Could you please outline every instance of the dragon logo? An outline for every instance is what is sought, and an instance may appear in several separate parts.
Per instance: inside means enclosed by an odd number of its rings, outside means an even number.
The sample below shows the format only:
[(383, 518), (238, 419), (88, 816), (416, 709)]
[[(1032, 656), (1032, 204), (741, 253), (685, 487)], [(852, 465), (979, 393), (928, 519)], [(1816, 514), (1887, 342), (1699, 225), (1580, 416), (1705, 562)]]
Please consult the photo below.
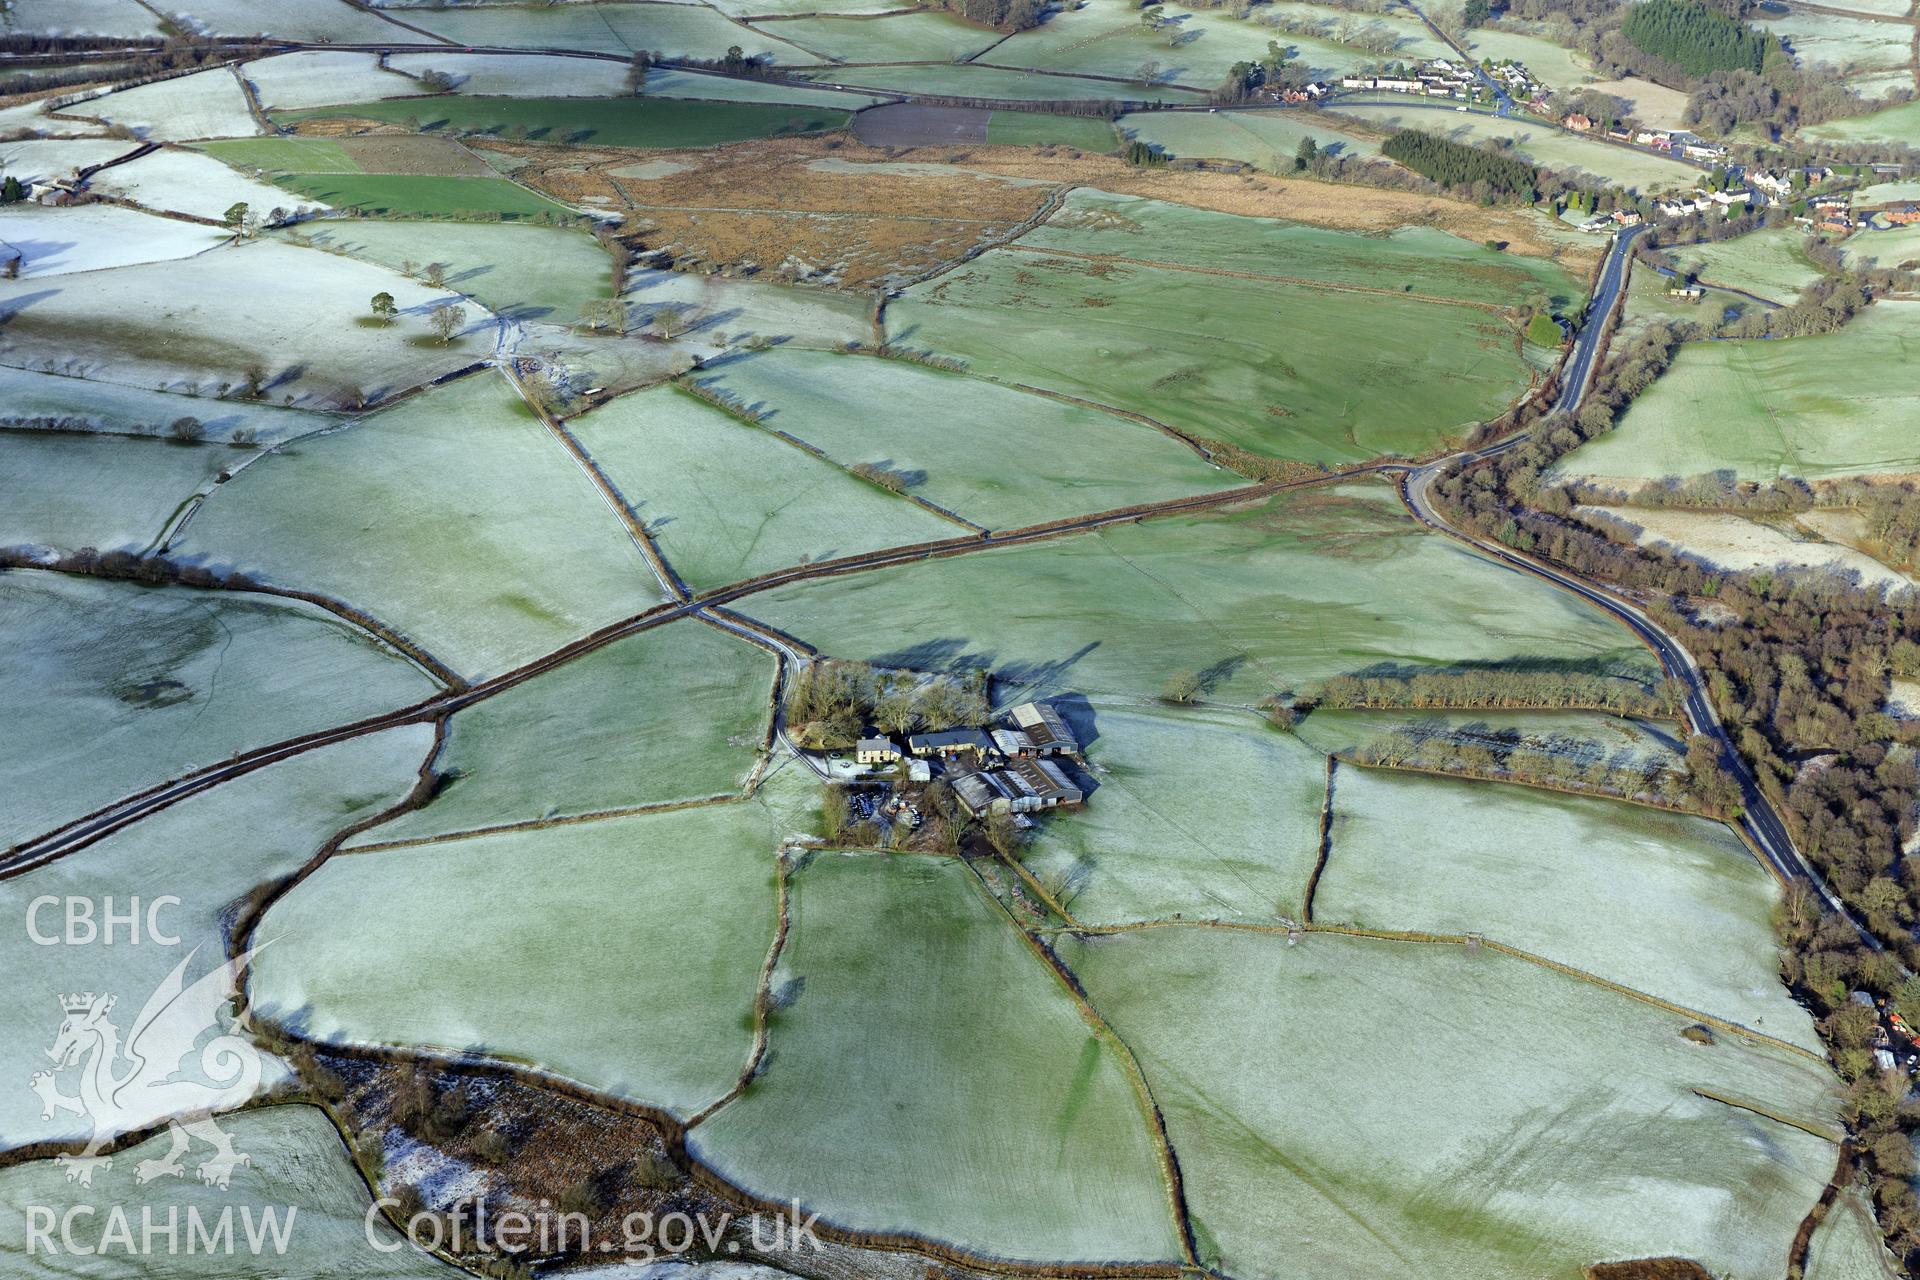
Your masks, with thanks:
[[(223, 1016), (238, 975), (255, 952), (229, 960), (188, 985), (183, 978), (198, 949), (179, 963), (147, 1000), (124, 1040), (110, 1016), (116, 997), (89, 993), (60, 997), (64, 1018), (47, 1055), (56, 1067), (33, 1074), (31, 1086), (43, 1103), (43, 1121), (61, 1112), (74, 1112), (90, 1121), (94, 1130), (83, 1152), (55, 1157), (69, 1181), (90, 1187), (95, 1172), (112, 1167), (112, 1157), (98, 1154), (114, 1137), (167, 1118), (172, 1146), (162, 1158), (139, 1161), (134, 1170), (138, 1184), (185, 1173), (181, 1161), (196, 1137), (214, 1150), (196, 1169), (201, 1182), (225, 1190), (236, 1167), (251, 1163), (213, 1119), (214, 1113), (242, 1104), (254, 1095), (263, 1076), (264, 1054), (238, 1031), (240, 1020)], [(69, 1070), (78, 1072), (78, 1095), (62, 1094), (56, 1076)]]

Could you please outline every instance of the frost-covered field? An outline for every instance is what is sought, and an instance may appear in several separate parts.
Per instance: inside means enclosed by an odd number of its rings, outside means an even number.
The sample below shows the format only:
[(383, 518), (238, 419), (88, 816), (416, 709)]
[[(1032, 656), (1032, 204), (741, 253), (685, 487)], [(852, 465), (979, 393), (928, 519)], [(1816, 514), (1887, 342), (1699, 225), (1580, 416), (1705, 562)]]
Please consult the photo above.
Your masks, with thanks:
[(444, 268), (447, 289), (466, 294), (498, 314), (568, 325), (579, 320), (584, 303), (610, 295), (612, 267), (606, 250), (587, 233), (575, 229), (499, 223), (447, 223), (360, 219), (303, 223), (297, 230), (317, 247), (338, 250), (398, 272), (410, 261), (417, 276), (432, 262)]
[(337, 856), (274, 907), (261, 923), (261, 936), (277, 939), (255, 963), (254, 997), (267, 1014), (310, 1008), (309, 1033), (321, 1039), (483, 1049), (688, 1118), (723, 1095), (738, 1081), (751, 1049), (751, 1014), (761, 969), (775, 933), (774, 842), (761, 806), (747, 802), (478, 837), (442, 844)]
[(1090, 1029), (1070, 995), (956, 861), (904, 855), (819, 855), (794, 875), (794, 926), (774, 981), (785, 997), (771, 1025), (769, 1065), (751, 1089), (689, 1134), (689, 1149), (733, 1181), (769, 1198), (797, 1195), (808, 1211), (847, 1228), (918, 1234), (990, 1256), (1037, 1260), (1166, 1261), (1179, 1257), (1167, 1195), (1144, 1107), (1113, 1048)]
[(64, 108), (62, 113), (129, 127), (144, 140), (181, 141), (208, 138), (255, 136), (265, 132), (249, 110), (244, 90), (230, 69), (219, 67), (128, 89)]
[(154, 12), (136, 0), (9, 0), (0, 14), (0, 21), (9, 32), (63, 35), (89, 35), (119, 37), (150, 37), (158, 34), (159, 24)]
[(139, 144), (122, 139), (100, 138), (51, 138), (0, 142), (0, 170), (26, 184), (48, 179), (73, 177), (79, 169), (103, 163), (132, 151)]
[(230, 237), (224, 230), (105, 204), (60, 208), (25, 204), (0, 207), (0, 251), (19, 255), (18, 278), (26, 280), (190, 257), (219, 245)]
[(422, 88), (416, 79), (381, 68), (374, 53), (323, 50), (288, 53), (244, 63), (240, 74), (252, 84), (262, 108), (288, 110), (422, 93)]
[(570, 423), (570, 427), (619, 490), (627, 505), (654, 536), (669, 565), (695, 589), (716, 587), (790, 565), (964, 535), (967, 529), (856, 477), (760, 428), (745, 424), (678, 389), (667, 387), (627, 394)]
[[(0, 1171), (0, 1209), (14, 1222), (25, 1222), (32, 1206), (50, 1210), (56, 1223), (75, 1209), (73, 1240), (84, 1247), (107, 1246), (89, 1257), (60, 1251), (58, 1274), (78, 1280), (204, 1280), (273, 1280), (292, 1275), (317, 1277), (345, 1272), (361, 1280), (444, 1280), (449, 1268), (431, 1255), (410, 1246), (377, 1213), (368, 1224), (370, 1196), (339, 1135), (322, 1110), (302, 1105), (281, 1105), (220, 1118), (236, 1149), (254, 1158), (234, 1171), (229, 1189), (200, 1183), (195, 1167), (209, 1152), (203, 1146), (187, 1157), (185, 1176), (140, 1184), (136, 1173), (141, 1162), (162, 1159), (170, 1144), (164, 1133), (116, 1155), (112, 1169), (100, 1174), (90, 1190), (66, 1181), (62, 1170), (44, 1161)], [(143, 1222), (177, 1226), (179, 1248), (169, 1252), (164, 1234), (155, 1234), (155, 1251), (130, 1266), (127, 1255), (108, 1240), (110, 1206), (122, 1209), (138, 1243)], [(186, 1249), (193, 1213), (211, 1232), (229, 1212), (236, 1244), (233, 1254)], [(250, 1252), (244, 1222), (260, 1224), (269, 1209), (290, 1228), (286, 1253), (275, 1253), (269, 1235), (258, 1253)], [(0, 1261), (46, 1275), (50, 1259), (44, 1248), (27, 1264), (23, 1233), (0, 1236)]]
[[(426, 312), (452, 295), (348, 258), (261, 240), (178, 261), (131, 266), (68, 277), (52, 290), (30, 280), (0, 284), (0, 312), (8, 317), (0, 336), (0, 361), (22, 367), (91, 376), (166, 390), (214, 391), (243, 386), (251, 370), (263, 374), (263, 399), (309, 407), (329, 407), (353, 398), (388, 395), (466, 365), (492, 348), (494, 333), (489, 318), (469, 307), (469, 334), (448, 346), (431, 336)], [(392, 293), (402, 313), (390, 327), (369, 322), (369, 301), (378, 292)]]
[(172, 10), (184, 16), (187, 26), (201, 33), (245, 36), (266, 33), (285, 39), (330, 42), (413, 42), (419, 38), (416, 34), (341, 0), (273, 0), (270, 12), (255, 0), (171, 0)]
[[(434, 738), (429, 726), (409, 726), (332, 745), (267, 767), (180, 802), (90, 847), (85, 858), (62, 858), (0, 884), (0, 907), (24, 926), (0, 933), (0, 961), (15, 975), (34, 974), (35, 981), (7, 983), (0, 999), (0, 1068), (24, 1087), (0, 1092), (0, 1148), (83, 1135), (90, 1131), (87, 1117), (63, 1113), (42, 1121), (38, 1099), (23, 1086), (30, 1072), (49, 1066), (43, 1050), (59, 1028), (58, 992), (93, 991), (118, 995), (124, 1029), (165, 976), (197, 949), (188, 982), (215, 967), (224, 959), (223, 930), (230, 907), (257, 885), (297, 872), (337, 830), (396, 803), (411, 789)], [(150, 904), (167, 895), (179, 900), (155, 914), (154, 921), (181, 941), (174, 946), (128, 943), (123, 926), (118, 945), (40, 946), (24, 928), (34, 899), (106, 901), (123, 904), (131, 897)], [(64, 923), (58, 909), (41, 908), (33, 924), (39, 933), (59, 935)], [(272, 1067), (266, 1084), (281, 1074)]]
[[(417, 77), (429, 71), (445, 72), (454, 80), (454, 92), (469, 95), (551, 97), (623, 97), (629, 68), (620, 62), (534, 54), (469, 54), (454, 48), (446, 52), (399, 53), (389, 56), (388, 65), (406, 76)], [(346, 97), (328, 98), (327, 102), (337, 103), (424, 92), (417, 80), (404, 80), (389, 73), (389, 80), (404, 87)]]
[(349, 846), (435, 836), (498, 825), (703, 798), (737, 791), (757, 758), (768, 709), (772, 656), (715, 628), (688, 619), (621, 640), (460, 713), (437, 765), (450, 779), (425, 807), (359, 835)]
[(1210, 464), (1182, 442), (1116, 415), (905, 362), (788, 349), (771, 351), (724, 367), (713, 385), (769, 414), (766, 425), (804, 440), (844, 465), (872, 463), (911, 477), (909, 491), (990, 528), (1009, 528), (1071, 515), (1245, 484), (1243, 477)]
[(883, 97), (735, 78), (672, 68), (654, 67), (649, 70), (644, 91), (651, 96), (704, 100), (788, 103), (842, 108), (856, 111), (860, 106), (889, 100)]
[(282, 187), (254, 179), (201, 152), (169, 147), (122, 165), (100, 171), (88, 180), (89, 189), (122, 197), (151, 209), (183, 213), (204, 218), (221, 219), (234, 203), (245, 203), (255, 215), (265, 216), (277, 208), (295, 214), (326, 208), (318, 202), (307, 200)]
[(37, 545), (72, 550), (80, 547), (142, 549), (155, 544), (169, 521), (192, 494), (209, 488), (223, 468), (238, 466), (252, 453), (217, 444), (185, 444), (169, 439), (28, 430), (0, 432), (0, 545)]
[(341, 431), (264, 459), (213, 495), (174, 545), (175, 554), (237, 565), (278, 584), (314, 590), (354, 602), (467, 676), (502, 671), (660, 601), (659, 588), (622, 526), (579, 468), (496, 373), (485, 372), (416, 397)]
[(824, 289), (808, 289), (662, 270), (632, 271), (627, 294), (641, 320), (649, 319), (659, 307), (671, 305), (690, 309), (687, 332), (696, 346), (718, 347), (728, 341), (760, 336), (776, 343), (815, 348), (842, 346), (851, 342), (871, 340), (871, 308), (866, 299)]
[(1209, 708), (1166, 709), (1097, 702), (1078, 708), (1070, 702), (1077, 728), (1085, 737), (1093, 791), (1085, 811), (1046, 822), (1023, 862), (1083, 924), (1109, 924), (1183, 916), (1266, 922), (1300, 917), (1300, 903), (1317, 854), (1325, 772), (1323, 756), (1294, 737), (1278, 733), (1250, 712)]
[[(230, 443), (237, 432), (261, 444), (270, 444), (337, 424), (332, 416), (247, 400), (223, 400), (175, 394), (122, 384), (0, 366), (0, 426), (27, 429), (55, 429), (121, 435), (161, 436), (181, 417), (195, 417), (203, 424), (205, 440)], [(238, 462), (245, 454), (235, 454), (230, 461)]]
[(1735, 1280), (1774, 1278), (1798, 1224), (1834, 1168), (1832, 1142), (1694, 1092), (1699, 1086), (1837, 1135), (1832, 1078), (1823, 1060), (1722, 1035), (1709, 1047), (1681, 1038), (1689, 1020), (1571, 977), (1491, 951), (1312, 934), (1302, 940), (1195, 925), (1062, 944), (1062, 956), (1138, 1059), (1168, 1122), (1206, 1262), (1245, 1280), (1409, 1274), (1443, 1280), (1523, 1280), (1576, 1275), (1593, 1260), (1682, 1255)]
[(1807, 1011), (1793, 1001), (1776, 976), (1770, 912), (1779, 895), (1776, 884), (1731, 831), (1719, 823), (1598, 799), (1585, 799), (1498, 783), (1467, 782), (1342, 766), (1336, 775), (1331, 851), (1314, 900), (1315, 922), (1456, 935), (1473, 932), (1819, 1052), (1819, 1041)]
[(1817, 538), (1795, 537), (1780, 527), (1724, 513), (1635, 508), (1582, 507), (1581, 511), (1605, 514), (1634, 528), (1636, 541), (1645, 546), (1659, 546), (1723, 569), (1818, 568), (1853, 577), (1866, 586), (1899, 589), (1913, 586), (1908, 578), (1857, 549)]
[(10, 729), (0, 737), (0, 778), (9, 803), (0, 812), (0, 841), (7, 845), (41, 834), (125, 795), (252, 748), (412, 703), (434, 690), (426, 677), (340, 620), (306, 604), (253, 594), (173, 588), (161, 592), (138, 585), (15, 570), (0, 577), (0, 630), (13, 657), (0, 674)]

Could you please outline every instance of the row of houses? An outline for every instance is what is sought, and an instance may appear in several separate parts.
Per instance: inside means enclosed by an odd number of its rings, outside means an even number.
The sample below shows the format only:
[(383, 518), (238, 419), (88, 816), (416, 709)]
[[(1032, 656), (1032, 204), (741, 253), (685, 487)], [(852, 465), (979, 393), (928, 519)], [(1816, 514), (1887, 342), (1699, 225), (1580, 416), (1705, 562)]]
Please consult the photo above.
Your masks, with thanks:
[(1665, 153), (1681, 155), (1688, 159), (1703, 162), (1720, 161), (1728, 155), (1728, 148), (1723, 144), (1711, 142), (1685, 130), (1641, 130), (1630, 135), (1634, 144)]
[(1359, 74), (1342, 77), (1341, 88), (1463, 99), (1472, 98), (1477, 76), (1470, 64), (1442, 58), (1420, 62), (1412, 71), (1398, 74)]

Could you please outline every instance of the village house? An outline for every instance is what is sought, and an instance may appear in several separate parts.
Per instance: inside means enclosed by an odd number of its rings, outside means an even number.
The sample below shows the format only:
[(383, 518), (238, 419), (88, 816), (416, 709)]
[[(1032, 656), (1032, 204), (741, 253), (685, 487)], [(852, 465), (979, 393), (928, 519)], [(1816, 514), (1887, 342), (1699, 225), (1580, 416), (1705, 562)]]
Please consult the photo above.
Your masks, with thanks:
[(1699, 301), (1705, 297), (1705, 290), (1696, 286), (1678, 285), (1667, 289), (1667, 296), (1693, 302)]
[(1901, 208), (1886, 210), (1881, 216), (1890, 224), (1900, 226), (1920, 224), (1920, 206), (1909, 204)]
[(1590, 131), (1594, 125), (1593, 120), (1587, 115), (1580, 113), (1572, 113), (1565, 117), (1564, 126), (1570, 130), (1583, 133)]
[(893, 741), (884, 737), (860, 738), (856, 744), (856, 762), (865, 765), (880, 765), (891, 764), (902, 759), (902, 753)]

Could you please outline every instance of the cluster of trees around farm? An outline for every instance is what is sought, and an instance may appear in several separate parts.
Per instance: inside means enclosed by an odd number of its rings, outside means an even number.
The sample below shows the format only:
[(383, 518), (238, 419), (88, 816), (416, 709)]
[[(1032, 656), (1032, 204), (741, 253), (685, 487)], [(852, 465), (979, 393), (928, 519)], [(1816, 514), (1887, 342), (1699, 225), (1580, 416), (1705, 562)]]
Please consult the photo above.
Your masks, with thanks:
[(905, 669), (879, 669), (863, 662), (829, 660), (810, 662), (795, 678), (787, 702), (788, 730), (805, 746), (821, 749), (850, 749), (869, 722), (897, 736), (923, 730), (938, 732), (960, 726), (985, 724), (991, 716), (985, 671), (973, 671), (962, 676), (925, 674)]
[[(1664, 370), (1677, 343), (1672, 329), (1655, 324), (1609, 361), (1577, 416), (1552, 415), (1535, 422), (1521, 445), (1441, 479), (1435, 493), (1462, 525), (1580, 574), (1654, 597), (1650, 612), (1701, 663), (1717, 713), (1806, 856), (1887, 949), (1883, 954), (1864, 946), (1845, 919), (1824, 915), (1807, 885), (1791, 884), (1778, 919), (1784, 977), (1815, 1011), (1837, 1051), (1855, 1047), (1845, 1011), (1851, 989), (1904, 998), (1899, 963), (1920, 964), (1920, 861), (1905, 857), (1902, 844), (1915, 833), (1920, 792), (1920, 724), (1896, 719), (1885, 710), (1891, 675), (1920, 670), (1920, 603), (1909, 593), (1891, 597), (1819, 573), (1723, 572), (1607, 535), (1570, 517), (1567, 491), (1544, 478), (1556, 460), (1612, 426), (1624, 407)], [(1908, 1179), (1914, 1165), (1902, 1131), (1920, 1130), (1920, 1106), (1905, 1104), (1906, 1081), (1884, 1079), (1856, 1054), (1837, 1053), (1848, 1087), (1845, 1106), (1889, 1243), (1909, 1264), (1920, 1261), (1920, 1204)]]
[(1484, 189), (1494, 196), (1515, 198), (1531, 204), (1538, 198), (1539, 170), (1521, 160), (1412, 129), (1400, 129), (1381, 144), (1381, 153), (1447, 188)]
[(1777, 42), (1733, 17), (1692, 0), (1649, 0), (1632, 6), (1622, 22), (1621, 32), (1645, 53), (1679, 67), (1693, 77), (1703, 77), (1715, 72), (1742, 69), (1757, 74), (1762, 70), (1769, 50), (1777, 47)]
[[(890, 848), (957, 856), (981, 839), (992, 850), (1010, 859), (1017, 858), (1027, 843), (1027, 832), (1007, 812), (991, 812), (978, 821), (968, 813), (946, 780), (935, 780), (919, 792), (918, 803), (923, 822), (918, 829), (896, 821), (888, 832), (874, 819), (855, 818), (846, 788), (828, 783), (821, 788), (822, 833), (828, 842), (839, 847), (878, 848), (885, 842)], [(1057, 894), (1065, 886), (1054, 885), (1048, 891)]]

